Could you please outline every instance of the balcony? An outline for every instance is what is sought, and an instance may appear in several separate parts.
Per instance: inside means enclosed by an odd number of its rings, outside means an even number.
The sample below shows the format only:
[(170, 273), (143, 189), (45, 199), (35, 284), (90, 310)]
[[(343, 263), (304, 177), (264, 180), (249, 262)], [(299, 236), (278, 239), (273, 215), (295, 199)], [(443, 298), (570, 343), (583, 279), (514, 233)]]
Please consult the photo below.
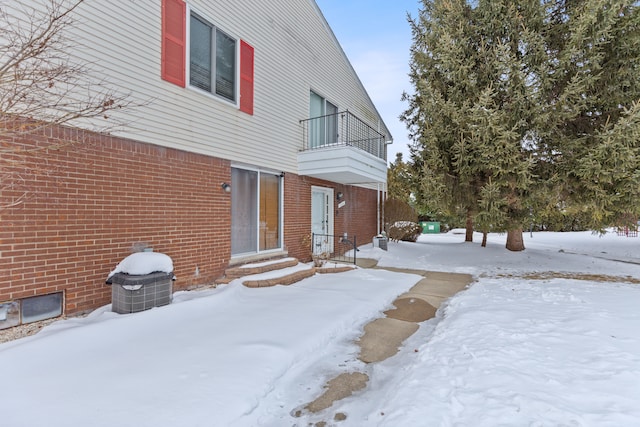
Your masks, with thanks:
[(386, 158), (386, 139), (384, 135), (348, 111), (302, 120), (300, 122), (303, 128), (303, 149), (298, 154), (298, 164), (299, 174), (349, 185), (382, 183), (386, 182), (387, 165)]

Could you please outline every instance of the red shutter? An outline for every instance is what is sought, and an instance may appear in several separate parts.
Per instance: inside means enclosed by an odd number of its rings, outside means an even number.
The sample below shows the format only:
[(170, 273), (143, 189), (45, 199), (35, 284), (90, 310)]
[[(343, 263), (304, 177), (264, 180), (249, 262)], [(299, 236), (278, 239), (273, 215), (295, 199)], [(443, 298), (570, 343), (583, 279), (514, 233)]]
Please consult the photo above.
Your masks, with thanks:
[(248, 114), (253, 115), (254, 97), (254, 48), (248, 44), (243, 40), (241, 40), (240, 47), (240, 110)]
[(161, 75), (162, 79), (185, 88), (185, 63), (186, 41), (186, 3), (182, 0), (162, 0), (162, 42)]

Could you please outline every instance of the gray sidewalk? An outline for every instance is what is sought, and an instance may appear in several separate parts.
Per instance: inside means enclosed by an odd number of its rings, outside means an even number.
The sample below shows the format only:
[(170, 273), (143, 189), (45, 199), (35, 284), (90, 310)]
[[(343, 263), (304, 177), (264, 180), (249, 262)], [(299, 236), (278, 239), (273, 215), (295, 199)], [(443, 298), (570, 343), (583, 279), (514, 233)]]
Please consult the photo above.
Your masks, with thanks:
[[(409, 269), (377, 267), (377, 260), (365, 259), (358, 259), (358, 266), (365, 268), (379, 268), (401, 273), (408, 273), (423, 276), (409, 291), (401, 295), (393, 302), (394, 308), (386, 311), (385, 316), (372, 321), (364, 326), (364, 333), (357, 342), (360, 348), (359, 360), (368, 364), (382, 361), (396, 354), (404, 341), (418, 330), (420, 322), (433, 318), (442, 302), (468, 286), (473, 280), (472, 275)], [(304, 411), (315, 413), (331, 407), (336, 402), (367, 386), (368, 375), (358, 372), (341, 373), (326, 384), (324, 393), (316, 399), (293, 414), (300, 417)], [(346, 414), (334, 414), (334, 420), (346, 418)], [(316, 426), (326, 425), (326, 422), (319, 422)]]

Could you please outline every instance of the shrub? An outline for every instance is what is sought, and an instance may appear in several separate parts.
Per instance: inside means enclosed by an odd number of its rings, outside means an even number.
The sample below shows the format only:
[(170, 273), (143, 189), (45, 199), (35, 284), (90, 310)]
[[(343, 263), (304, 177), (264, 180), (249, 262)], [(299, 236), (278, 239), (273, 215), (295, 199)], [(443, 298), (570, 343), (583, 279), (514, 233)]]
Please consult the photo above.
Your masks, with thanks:
[(422, 229), (418, 223), (407, 221), (399, 221), (394, 223), (389, 227), (389, 231), (388, 236), (390, 240), (395, 241), (405, 241), (416, 242), (422, 231)]
[(414, 208), (406, 202), (401, 200), (390, 198), (385, 203), (385, 218), (387, 234), (390, 240), (395, 241), (410, 241), (415, 242), (420, 234), (422, 230), (417, 221), (418, 217)]
[(385, 224), (385, 228), (388, 232), (391, 226), (399, 222), (418, 222), (418, 217), (414, 208), (404, 201), (391, 198), (385, 201), (384, 208)]

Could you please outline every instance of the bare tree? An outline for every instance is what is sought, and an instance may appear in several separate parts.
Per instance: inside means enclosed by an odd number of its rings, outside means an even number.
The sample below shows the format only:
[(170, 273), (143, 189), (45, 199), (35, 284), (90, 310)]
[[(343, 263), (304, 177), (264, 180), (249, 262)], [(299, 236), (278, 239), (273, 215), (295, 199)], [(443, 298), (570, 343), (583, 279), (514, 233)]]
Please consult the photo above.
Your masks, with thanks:
[[(77, 46), (70, 31), (76, 23), (73, 15), (85, 0), (36, 0), (30, 1), (0, 0), (0, 191), (18, 187), (22, 177), (15, 171), (33, 151), (42, 150), (43, 146), (33, 147), (15, 142), (42, 131), (45, 126), (81, 124), (96, 131), (104, 132), (125, 124), (109, 118), (111, 113), (115, 110), (131, 106), (128, 94), (123, 94), (112, 88), (108, 81), (98, 76), (91, 63), (77, 59), (72, 53)], [(21, 203), (25, 195), (0, 202), (0, 209)], [(49, 144), (62, 146), (76, 144), (82, 141), (56, 141)]]

